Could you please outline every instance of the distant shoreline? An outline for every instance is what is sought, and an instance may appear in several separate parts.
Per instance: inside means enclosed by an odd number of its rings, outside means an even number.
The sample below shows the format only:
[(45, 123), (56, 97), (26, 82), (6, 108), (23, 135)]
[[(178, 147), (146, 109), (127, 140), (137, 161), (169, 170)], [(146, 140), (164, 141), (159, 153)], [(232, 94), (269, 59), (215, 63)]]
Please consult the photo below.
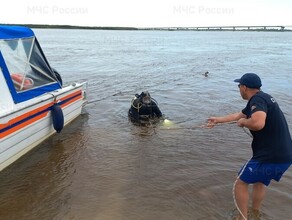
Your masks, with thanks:
[(3, 25), (8, 25), (25, 26), (31, 28), (51, 29), (78, 29), (95, 30), (140, 30), (139, 28), (129, 27), (102, 27), (86, 26), (82, 26), (64, 25), (53, 25), (35, 24), (0, 24)]
[[(0, 24), (3, 25), (9, 25), (26, 26), (31, 28), (52, 29), (73, 29), (94, 30), (127, 30), (136, 31), (141, 30), (148, 31), (146, 30), (157, 31), (239, 31), (260, 32), (291, 32), (292, 30), (290, 29), (284, 29), (268, 28), (264, 28), (264, 26), (255, 26), (258, 28), (254, 28), (253, 26), (249, 26), (253, 28), (241, 28), (237, 29), (227, 28), (223, 26), (221, 27), (201, 27), (197, 28), (177, 27), (172, 27), (151, 28), (146, 28), (124, 27), (115, 27), (93, 26), (85, 26), (63, 25), (54, 25), (34, 24)], [(269, 26), (272, 27), (277, 27), (275, 26)]]

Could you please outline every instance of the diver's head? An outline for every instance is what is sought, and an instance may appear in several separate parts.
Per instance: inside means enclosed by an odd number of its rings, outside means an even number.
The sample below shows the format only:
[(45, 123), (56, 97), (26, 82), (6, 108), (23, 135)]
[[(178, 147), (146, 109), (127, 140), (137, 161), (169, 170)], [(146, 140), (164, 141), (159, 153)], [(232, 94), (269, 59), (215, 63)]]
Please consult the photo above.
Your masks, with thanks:
[(141, 99), (142, 103), (149, 104), (151, 103), (151, 97), (148, 91), (143, 91), (145, 92), (142, 92), (140, 96), (141, 96)]

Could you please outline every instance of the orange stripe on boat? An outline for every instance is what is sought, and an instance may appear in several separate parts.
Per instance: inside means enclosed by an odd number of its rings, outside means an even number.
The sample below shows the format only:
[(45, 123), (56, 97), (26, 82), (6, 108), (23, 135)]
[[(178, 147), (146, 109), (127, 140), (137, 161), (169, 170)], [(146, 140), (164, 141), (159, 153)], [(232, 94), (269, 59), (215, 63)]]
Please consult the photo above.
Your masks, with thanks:
[(28, 117), (35, 114), (48, 108), (53, 105), (53, 101), (52, 103), (47, 104), (39, 108), (33, 110), (22, 115), (16, 117), (10, 120), (6, 123), (4, 124), (0, 124), (0, 129), (3, 129), (20, 121), (23, 120)]
[[(38, 113), (47, 109), (52, 106), (54, 103), (54, 101), (43, 106), (26, 113), (10, 120), (6, 123), (4, 124), (0, 124), (0, 130), (4, 129), (25, 119)], [(36, 116), (15, 126), (11, 128), (6, 131), (0, 133), (0, 139), (5, 137), (29, 125), (47, 116), (50, 111), (49, 110)], [(56, 101), (57, 102), (65, 102), (60, 107), (64, 107), (78, 100), (82, 99), (82, 91), (80, 90), (63, 97)]]
[(79, 95), (73, 98), (69, 101), (62, 104), (60, 105), (63, 107), (64, 107), (74, 102), (82, 99), (82, 94)]
[(49, 112), (50, 111), (46, 112), (45, 112), (39, 115), (18, 125), (13, 127), (10, 129), (2, 133), (0, 133), (0, 138), (3, 138), (23, 128), (43, 118), (47, 116)]
[(58, 102), (60, 101), (64, 101), (70, 98), (78, 95), (82, 95), (82, 91), (80, 90), (77, 91), (71, 94), (59, 99)]

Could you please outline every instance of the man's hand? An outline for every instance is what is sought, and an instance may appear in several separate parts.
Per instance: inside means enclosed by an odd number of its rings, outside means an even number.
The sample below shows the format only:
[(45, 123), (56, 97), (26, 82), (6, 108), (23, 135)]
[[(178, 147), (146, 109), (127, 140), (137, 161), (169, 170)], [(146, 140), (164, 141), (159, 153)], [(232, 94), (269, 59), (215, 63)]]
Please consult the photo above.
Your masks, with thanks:
[(243, 118), (242, 118), (237, 121), (237, 125), (240, 127), (245, 127), (249, 129), (254, 131), (258, 131), (262, 129), (263, 129), (264, 125), (265, 127), (266, 113), (263, 111), (258, 111), (254, 113), (253, 113), (251, 117), (247, 119)]
[(237, 125), (240, 127), (244, 127), (244, 122), (248, 119), (242, 118), (237, 121)]
[(218, 120), (217, 117), (210, 117), (209, 119), (208, 117), (206, 128), (213, 128), (214, 127), (217, 122), (218, 124)]

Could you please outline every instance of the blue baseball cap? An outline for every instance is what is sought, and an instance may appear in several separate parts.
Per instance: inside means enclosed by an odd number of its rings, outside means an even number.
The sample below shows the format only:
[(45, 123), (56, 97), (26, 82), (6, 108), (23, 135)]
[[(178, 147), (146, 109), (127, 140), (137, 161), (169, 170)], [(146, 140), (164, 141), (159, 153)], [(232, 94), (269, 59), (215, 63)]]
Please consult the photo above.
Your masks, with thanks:
[(234, 82), (238, 82), (239, 84), (244, 85), (249, 88), (252, 88), (259, 89), (262, 85), (260, 77), (257, 74), (253, 73), (246, 73), (239, 79), (235, 79)]

